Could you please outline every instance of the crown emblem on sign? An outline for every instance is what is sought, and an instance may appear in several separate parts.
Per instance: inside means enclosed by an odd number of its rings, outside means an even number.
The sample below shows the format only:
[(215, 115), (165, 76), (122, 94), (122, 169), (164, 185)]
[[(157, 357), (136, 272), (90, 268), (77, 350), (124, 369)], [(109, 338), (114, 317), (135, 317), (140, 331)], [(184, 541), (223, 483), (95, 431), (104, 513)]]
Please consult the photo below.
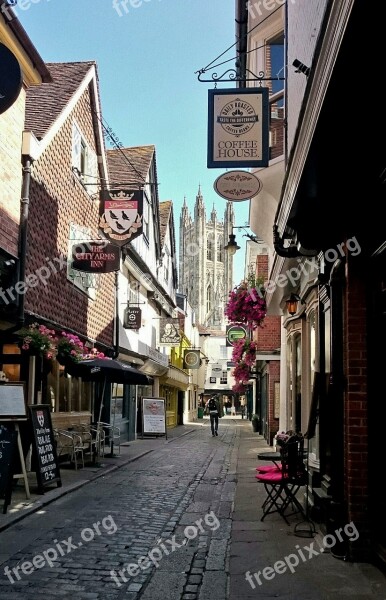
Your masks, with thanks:
[(134, 194), (135, 193), (126, 193), (125, 191), (121, 190), (118, 192), (110, 192), (111, 197), (114, 198), (126, 199), (130, 200), (133, 198)]

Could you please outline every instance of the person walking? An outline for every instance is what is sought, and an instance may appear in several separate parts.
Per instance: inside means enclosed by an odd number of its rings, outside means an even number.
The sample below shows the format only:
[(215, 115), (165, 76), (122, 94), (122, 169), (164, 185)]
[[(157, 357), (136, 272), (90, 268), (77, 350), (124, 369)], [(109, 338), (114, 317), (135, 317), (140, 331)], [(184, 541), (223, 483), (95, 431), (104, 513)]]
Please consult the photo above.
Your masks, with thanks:
[(221, 412), (221, 407), (220, 402), (218, 396), (212, 396), (208, 401), (206, 405), (207, 412), (210, 417), (210, 421), (212, 436), (218, 436), (218, 422), (222, 415)]

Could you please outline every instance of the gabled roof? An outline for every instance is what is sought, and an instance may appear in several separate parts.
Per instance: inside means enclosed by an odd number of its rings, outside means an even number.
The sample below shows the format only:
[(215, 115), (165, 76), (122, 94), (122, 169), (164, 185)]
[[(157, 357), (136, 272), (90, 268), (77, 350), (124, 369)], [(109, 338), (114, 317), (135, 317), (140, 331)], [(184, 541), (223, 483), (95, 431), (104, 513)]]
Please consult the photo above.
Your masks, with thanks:
[(36, 87), (32, 87), (27, 90), (26, 103), (26, 108), (25, 131), (32, 131), (38, 139), (42, 139), (47, 132), (62, 112), (81, 84), (89, 70), (96, 65), (95, 61), (90, 61), (86, 62), (52, 63), (46, 63), (52, 78), (52, 82), (48, 83), (44, 83)]
[(111, 187), (123, 185), (130, 185), (141, 186), (149, 182), (149, 171), (155, 152), (155, 145), (148, 145), (146, 146), (140, 146), (117, 149), (111, 149), (106, 151), (109, 175), (110, 183)]
[(170, 218), (170, 214), (172, 206), (172, 201), (164, 201), (159, 203), (160, 223), (160, 228), (161, 246), (163, 247), (165, 239), (166, 233)]

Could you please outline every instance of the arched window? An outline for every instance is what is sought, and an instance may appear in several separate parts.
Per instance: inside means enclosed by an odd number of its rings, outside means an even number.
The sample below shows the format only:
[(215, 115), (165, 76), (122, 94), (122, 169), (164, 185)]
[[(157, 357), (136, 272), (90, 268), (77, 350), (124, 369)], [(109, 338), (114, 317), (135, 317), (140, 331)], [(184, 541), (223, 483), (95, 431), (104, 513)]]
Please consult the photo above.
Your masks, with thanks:
[(212, 238), (213, 237), (209, 236), (207, 238), (207, 260), (213, 261), (213, 243)]
[(217, 261), (219, 262), (223, 262), (223, 239), (221, 235), (218, 239), (217, 244)]
[(207, 288), (206, 305), (206, 310), (207, 314), (210, 312), (212, 303), (212, 287), (210, 284)]

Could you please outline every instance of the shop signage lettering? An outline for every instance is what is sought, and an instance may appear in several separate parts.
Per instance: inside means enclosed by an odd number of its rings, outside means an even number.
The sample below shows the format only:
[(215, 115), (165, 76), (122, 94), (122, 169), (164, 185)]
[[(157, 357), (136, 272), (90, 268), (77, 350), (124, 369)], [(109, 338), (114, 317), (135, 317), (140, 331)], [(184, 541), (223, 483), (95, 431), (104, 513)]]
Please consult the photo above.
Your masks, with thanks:
[(72, 247), (72, 268), (75, 270), (92, 273), (105, 273), (119, 270), (120, 266), (120, 250), (118, 246), (99, 240), (94, 241), (90, 241), (77, 244)]
[(249, 88), (245, 89), (238, 89), (208, 90), (208, 151), (207, 164), (208, 168), (228, 167), (267, 167), (269, 163), (269, 88)]
[(44, 487), (56, 482), (59, 488), (61, 485), (61, 480), (51, 419), (49, 405), (33, 405), (29, 407), (31, 416), (34, 444), (34, 448), (36, 455), (36, 470), (38, 485), (41, 492), (43, 492)]

